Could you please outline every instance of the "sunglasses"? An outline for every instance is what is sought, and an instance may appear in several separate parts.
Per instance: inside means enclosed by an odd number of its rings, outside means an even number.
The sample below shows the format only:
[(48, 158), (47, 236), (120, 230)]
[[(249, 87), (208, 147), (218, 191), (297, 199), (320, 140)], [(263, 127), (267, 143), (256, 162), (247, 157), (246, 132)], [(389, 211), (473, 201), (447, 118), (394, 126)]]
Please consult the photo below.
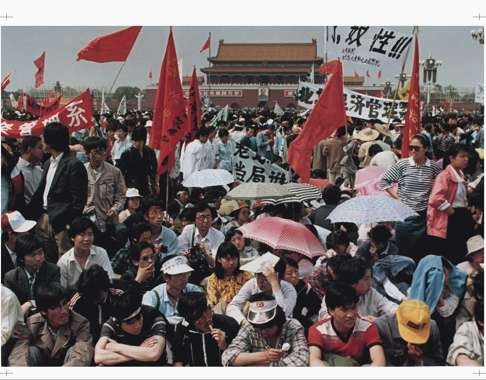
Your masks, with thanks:
[(419, 151), (423, 148), (420, 146), (414, 145), (410, 145), (409, 148), (410, 150), (415, 151)]

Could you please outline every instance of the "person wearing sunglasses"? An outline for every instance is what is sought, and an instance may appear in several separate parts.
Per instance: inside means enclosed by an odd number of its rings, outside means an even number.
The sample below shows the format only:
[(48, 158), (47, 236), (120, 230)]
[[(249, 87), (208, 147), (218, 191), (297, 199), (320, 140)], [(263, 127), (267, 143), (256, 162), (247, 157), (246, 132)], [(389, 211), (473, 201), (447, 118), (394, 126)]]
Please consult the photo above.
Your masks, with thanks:
[(66, 292), (57, 282), (39, 286), (36, 293), (36, 299), (39, 312), (28, 318), (26, 324), (18, 324), (14, 334), (18, 339), (9, 357), (9, 366), (88, 366), (92, 364), (93, 354), (92, 337), (88, 320), (79, 314), (69, 309), (69, 304)]

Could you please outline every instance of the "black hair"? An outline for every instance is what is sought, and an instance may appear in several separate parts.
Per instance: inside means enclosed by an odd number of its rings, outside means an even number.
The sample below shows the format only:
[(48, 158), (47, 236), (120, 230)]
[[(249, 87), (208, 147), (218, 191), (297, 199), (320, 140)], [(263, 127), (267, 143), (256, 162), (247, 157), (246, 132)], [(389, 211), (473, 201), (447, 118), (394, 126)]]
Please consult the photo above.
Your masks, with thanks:
[(298, 262), (293, 259), (289, 257), (285, 257), (286, 266), (289, 266), (297, 269), (299, 268), (298, 263)]
[(454, 157), (454, 158), (460, 153), (467, 153), (469, 156), (469, 148), (465, 144), (459, 143), (453, 143), (448, 149), (446, 153), (446, 157)]
[(202, 136), (209, 136), (210, 132), (209, 132), (208, 128), (204, 127), (198, 128), (195, 134), (195, 137), (198, 138)]
[(208, 308), (208, 302), (205, 293), (201, 292), (186, 292), (188, 293), (183, 293), (177, 304), (177, 310), (180, 316), (184, 318), (187, 322), (192, 323), (199, 319)]
[(87, 299), (91, 300), (100, 294), (100, 292), (109, 290), (110, 286), (110, 280), (108, 274), (104, 268), (99, 265), (95, 264), (86, 269), (82, 271), (77, 284), (77, 290), (81, 295)]
[(95, 223), (86, 217), (80, 217), (75, 219), (74, 219), (71, 224), (69, 230), (69, 235), (72, 239), (73, 238), (77, 235), (82, 233), (88, 229), (91, 228), (96, 238), (97, 230)]
[(44, 138), (44, 142), (48, 145), (53, 149), (60, 152), (69, 152), (69, 147), (70, 137), (68, 128), (62, 124), (58, 122), (52, 122), (47, 124), (44, 130), (43, 134)]
[(53, 282), (48, 284), (40, 284), (35, 291), (35, 298), (38, 310), (44, 312), (51, 308), (57, 307), (63, 301), (67, 299), (67, 293), (65, 289), (57, 282)]
[(206, 201), (201, 201), (197, 203), (194, 208), (194, 215), (195, 215), (199, 212), (203, 212), (204, 210), (209, 209), (213, 214), (213, 210)]
[(40, 136), (30, 135), (29, 136), (25, 136), (22, 138), (21, 147), (21, 153), (23, 154), (27, 152), (29, 148), (34, 148), (41, 140)]
[[(261, 328), (266, 328), (274, 326), (278, 326), (280, 331), (286, 320), (286, 316), (282, 308), (278, 304), (276, 307), (276, 313), (274, 318), (270, 321), (265, 324), (255, 325)], [(248, 302), (253, 303), (251, 302), (264, 301), (270, 301), (275, 300), (275, 296), (267, 294), (262, 292), (251, 295)]]
[(336, 274), (343, 263), (351, 259), (353, 257), (349, 254), (339, 254), (328, 259), (326, 263), (327, 267), (331, 268), (334, 273)]
[(373, 157), (377, 154), (383, 151), (382, 147), (378, 144), (372, 144), (368, 149), (368, 155), (369, 157)]
[(142, 126), (138, 127), (135, 127), (132, 132), (131, 139), (132, 137), (132, 141), (143, 141), (145, 144), (147, 136), (147, 131), (145, 127), (140, 127)]
[(17, 256), (17, 265), (23, 266), (24, 258), (27, 255), (29, 255), (40, 248), (43, 248), (43, 244), (39, 237), (35, 235), (31, 234), (25, 234), (27, 235), (22, 235), (17, 238), (15, 246), (15, 252)]
[(94, 149), (102, 149), (106, 150), (107, 148), (107, 144), (105, 139), (97, 136), (89, 136), (84, 140), (83, 144), (82, 144), (87, 154), (88, 154)]
[(478, 300), (483, 300), (484, 298), (484, 272), (482, 271), (478, 271), (472, 278), (473, 287), (474, 293), (474, 297)]
[(223, 242), (218, 248), (216, 253), (214, 270), (215, 274), (218, 279), (223, 279), (225, 274), (224, 270), (221, 263), (217, 260), (221, 258), (230, 257), (237, 258), (237, 266), (233, 276), (237, 276), (241, 272), (239, 266), (240, 268), (240, 258), (239, 253), (235, 245), (229, 242)]
[(116, 295), (111, 298), (112, 302), (112, 315), (116, 320), (120, 322), (134, 313), (137, 309), (141, 307), (142, 303), (142, 293), (134, 288), (130, 288), (121, 295)]
[(274, 269), (277, 274), (278, 274), (278, 278), (279, 280), (283, 280), (284, 278), (286, 266), (286, 259), (284, 258), (280, 258), (278, 262), (275, 264)]
[(115, 119), (113, 119), (110, 123), (110, 125), (113, 125), (115, 131), (120, 130), (121, 130), (126, 133), (128, 133), (128, 127), (124, 124)]
[(236, 229), (239, 227), (232, 227), (226, 232), (225, 237), (225, 242), (230, 242), (233, 237), (237, 234), (243, 235), (243, 234), (240, 230)]
[(481, 300), (477, 302), (476, 302), (474, 306), (474, 316), (475, 320), (480, 322), (484, 323), (484, 302), (485, 301)]
[(346, 134), (346, 129), (345, 127), (341, 127), (337, 129), (336, 133), (336, 137), (340, 138), (341, 137), (345, 136)]
[(132, 261), (138, 261), (140, 260), (140, 256), (142, 251), (148, 248), (152, 249), (153, 252), (155, 252), (155, 248), (154, 247), (151, 243), (145, 242), (139, 242), (141, 243), (137, 243), (131, 244), (130, 249), (130, 257)]
[(387, 243), (390, 239), (392, 235), (388, 227), (382, 224), (378, 224), (371, 229), (368, 234), (371, 240), (372, 240), (379, 243)]
[(322, 197), (326, 204), (328, 204), (335, 205), (339, 203), (341, 194), (341, 189), (340, 191), (339, 187), (332, 185), (334, 186), (329, 186), (323, 189), (322, 193)]
[(229, 133), (227, 129), (220, 129), (218, 133), (219, 138), (223, 138), (224, 137), (229, 136)]
[(174, 200), (170, 202), (169, 203), (167, 207), (167, 211), (171, 218), (175, 219), (179, 215), (181, 211), (181, 207), (179, 203), (176, 201)]
[(151, 231), (151, 229), (150, 224), (149, 224), (145, 222), (140, 222), (138, 223), (134, 223), (129, 230), (129, 238), (131, 243), (133, 243), (139, 240), (141, 235), (145, 232), (147, 231)]
[(141, 207), (141, 211), (143, 215), (147, 214), (150, 208), (153, 207), (158, 207), (162, 209), (163, 211), (164, 207), (164, 204), (162, 200), (155, 198), (148, 198), (143, 202)]
[(179, 219), (186, 219), (190, 221), (190, 222), (194, 222), (195, 218), (195, 216), (194, 207), (185, 207), (180, 213), (179, 215)]
[(339, 229), (329, 234), (326, 238), (326, 248), (329, 249), (335, 249), (337, 245), (346, 245), (350, 244), (350, 239), (346, 231)]
[(371, 269), (371, 265), (364, 260), (363, 258), (354, 257), (348, 260), (347, 260), (340, 265), (336, 273), (336, 280), (352, 285), (357, 284), (365, 275), (367, 271)]
[(425, 135), (421, 134), (415, 134), (410, 140), (416, 139), (416, 140), (420, 141), (420, 143), (425, 149), (429, 149), (430, 148), (430, 144), (428, 139)]
[(354, 288), (349, 284), (337, 281), (333, 281), (329, 285), (326, 291), (325, 300), (326, 306), (328, 310), (333, 310), (339, 307), (346, 307), (355, 306), (358, 302), (359, 298)]

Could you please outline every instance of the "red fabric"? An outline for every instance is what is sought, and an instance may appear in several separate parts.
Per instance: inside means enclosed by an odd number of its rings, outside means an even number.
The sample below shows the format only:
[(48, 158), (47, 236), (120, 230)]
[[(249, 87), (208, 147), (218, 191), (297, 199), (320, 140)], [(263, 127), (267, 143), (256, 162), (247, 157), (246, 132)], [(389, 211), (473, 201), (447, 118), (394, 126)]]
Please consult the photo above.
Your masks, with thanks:
[(49, 114), (53, 112), (59, 108), (60, 102), (62, 95), (58, 96), (53, 99), (48, 99), (47, 103), (43, 104), (38, 104), (34, 98), (28, 95), (23, 95), (27, 98), (24, 107), (25, 107), (25, 111), (30, 113), (38, 117), (41, 117), (45, 115)]
[(102, 63), (107, 62), (116, 62), (114, 61), (125, 62), (137, 38), (142, 27), (140, 26), (133, 26), (113, 33), (97, 37), (89, 42), (87, 45), (78, 52), (77, 60), (84, 60)]
[(210, 48), (210, 36), (208, 36), (208, 38), (202, 47), (200, 51), (200, 53), (204, 51), (205, 50)]
[(17, 104), (17, 110), (22, 111), (24, 108), (24, 95), (22, 92), (19, 96)]
[(415, 39), (415, 44), (413, 61), (412, 74), (410, 82), (410, 87), (408, 95), (408, 102), (407, 111), (405, 117), (405, 125), (403, 130), (402, 143), (402, 148), (401, 157), (404, 158), (409, 156), (409, 143), (410, 137), (416, 134), (420, 130), (419, 126), (420, 122), (420, 96), (419, 73), (420, 66), (419, 63), (419, 49), (418, 38), (416, 34)]
[(380, 79), (382, 76), (382, 72), (380, 69), (377, 74), (377, 78)]
[(1, 83), (1, 91), (2, 91), (7, 87), (10, 82), (10, 79), (11, 73), (8, 73), (4, 78)]
[[(179, 70), (172, 30), (171, 29), (169, 36), (165, 54), (160, 72), (159, 83), (155, 98), (153, 122), (149, 145), (155, 149), (159, 149), (159, 175), (162, 173), (164, 160), (171, 155), (175, 151), (176, 145), (183, 137), (186, 129), (187, 118), (182, 87), (179, 75)], [(172, 159), (170, 159), (169, 166)]]
[(310, 327), (308, 334), (308, 342), (309, 346), (318, 346), (321, 350), (322, 354), (329, 353), (334, 353), (344, 357), (350, 357), (363, 364), (368, 357), (367, 351), (374, 345), (383, 345), (376, 325), (357, 317), (353, 331), (347, 341), (343, 341), (337, 334), (334, 329), (331, 322), (331, 318), (327, 318), (317, 322)]
[(330, 136), (335, 130), (346, 124), (346, 118), (343, 91), (343, 82), (342, 65), (340, 61), (335, 60), (329, 62), (321, 69), (331, 74), (326, 85), (317, 102), (313, 108), (304, 126), (303, 130), (298, 136), (290, 145), (288, 152), (288, 161), (290, 165), (299, 176), (302, 182), (308, 183), (310, 175), (310, 165), (313, 146), (323, 139)]
[(58, 121), (68, 127), (70, 133), (83, 129), (89, 129), (93, 126), (92, 115), (93, 117), (92, 106), (92, 98), (88, 89), (63, 107), (52, 112), (36, 120), (27, 122), (23, 121), (7, 120), (2, 119), (0, 125), (1, 135), (6, 137), (19, 138), (28, 135), (42, 135), (45, 125), (52, 121)]
[(366, 75), (369, 79), (371, 77), (369, 72), (370, 71), (366, 70)]
[(202, 116), (198, 80), (196, 72), (196, 68), (193, 69), (189, 93), (189, 97), (187, 111), (188, 119), (186, 135), (186, 139), (190, 141), (194, 140), (196, 131), (201, 128), (202, 122)]
[(35, 67), (36, 65), (37, 71), (35, 74), (35, 88), (37, 88), (41, 86), (44, 82), (44, 78), (45, 58), (45, 52), (43, 52), (40, 57), (38, 57), (34, 62)]

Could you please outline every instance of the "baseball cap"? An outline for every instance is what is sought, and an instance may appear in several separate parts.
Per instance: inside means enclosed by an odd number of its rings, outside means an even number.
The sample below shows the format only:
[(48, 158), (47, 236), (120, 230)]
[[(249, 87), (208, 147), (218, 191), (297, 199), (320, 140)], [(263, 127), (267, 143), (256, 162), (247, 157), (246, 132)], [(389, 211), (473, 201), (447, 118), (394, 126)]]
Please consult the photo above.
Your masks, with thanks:
[(400, 336), (407, 342), (414, 344), (422, 344), (426, 343), (430, 335), (431, 317), (430, 311), (428, 305), (420, 300), (410, 299), (402, 302), (397, 309), (396, 314)]
[(175, 275), (179, 274), (184, 273), (192, 272), (194, 270), (188, 264), (187, 258), (184, 256), (177, 256), (171, 259), (170, 259), (163, 263), (161, 270), (164, 274)]
[(32, 229), (36, 224), (36, 222), (31, 220), (26, 220), (22, 214), (18, 211), (12, 211), (14, 212), (4, 214), (2, 217), (2, 227), (10, 226), (10, 227), (14, 232), (21, 233), (26, 232)]
[(264, 301), (255, 301), (250, 303), (248, 312), (247, 319), (250, 323), (258, 325), (262, 325), (267, 323), (274, 319), (276, 314), (277, 302), (274, 300), (266, 300)]

